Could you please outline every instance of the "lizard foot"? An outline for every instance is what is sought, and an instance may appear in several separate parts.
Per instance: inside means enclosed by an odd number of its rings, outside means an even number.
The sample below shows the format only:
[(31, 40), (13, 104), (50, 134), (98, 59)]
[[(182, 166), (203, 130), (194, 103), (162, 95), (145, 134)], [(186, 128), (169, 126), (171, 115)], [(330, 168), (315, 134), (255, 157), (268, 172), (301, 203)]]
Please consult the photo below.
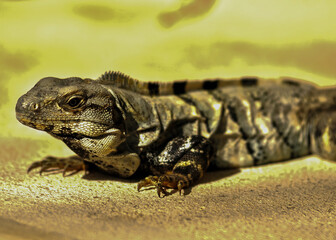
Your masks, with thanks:
[[(182, 189), (188, 187), (189, 185), (189, 181), (186, 176), (179, 174), (174, 173), (171, 173), (160, 176), (149, 176), (139, 182), (137, 186), (137, 190), (139, 191), (144, 187), (153, 186), (157, 189), (157, 193), (159, 197), (163, 197), (171, 194), (165, 189), (170, 188), (176, 189), (178, 190), (181, 196)], [(163, 196), (161, 196), (161, 193), (163, 193)]]
[(82, 170), (86, 173), (87, 167), (87, 166), (81, 158), (77, 156), (72, 156), (65, 158), (49, 156), (48, 156), (43, 159), (44, 160), (38, 161), (37, 161), (31, 164), (27, 171), (27, 173), (31, 172), (33, 169), (40, 168), (39, 172), (41, 176), (43, 172), (54, 173), (62, 172), (64, 177), (65, 176), (67, 172), (72, 172), (66, 176), (68, 176), (72, 175)]

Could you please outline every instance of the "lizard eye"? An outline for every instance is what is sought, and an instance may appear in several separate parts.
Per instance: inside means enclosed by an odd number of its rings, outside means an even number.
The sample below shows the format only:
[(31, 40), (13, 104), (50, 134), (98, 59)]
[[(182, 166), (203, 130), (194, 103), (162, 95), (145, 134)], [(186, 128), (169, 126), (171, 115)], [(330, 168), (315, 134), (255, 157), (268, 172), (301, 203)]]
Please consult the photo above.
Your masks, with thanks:
[(84, 98), (81, 96), (73, 96), (69, 98), (66, 103), (69, 107), (73, 108), (77, 108), (83, 105), (84, 103)]

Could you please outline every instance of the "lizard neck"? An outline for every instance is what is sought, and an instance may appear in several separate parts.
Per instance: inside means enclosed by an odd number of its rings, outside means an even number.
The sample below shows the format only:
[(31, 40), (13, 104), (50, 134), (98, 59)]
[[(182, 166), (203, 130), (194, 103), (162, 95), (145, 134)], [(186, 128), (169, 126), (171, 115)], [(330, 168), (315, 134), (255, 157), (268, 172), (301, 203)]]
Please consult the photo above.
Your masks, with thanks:
[(103, 85), (111, 94), (115, 98), (116, 104), (123, 116), (127, 141), (131, 148), (140, 147), (148, 144), (159, 137), (160, 131), (160, 122), (151, 97), (143, 95), (126, 90)]

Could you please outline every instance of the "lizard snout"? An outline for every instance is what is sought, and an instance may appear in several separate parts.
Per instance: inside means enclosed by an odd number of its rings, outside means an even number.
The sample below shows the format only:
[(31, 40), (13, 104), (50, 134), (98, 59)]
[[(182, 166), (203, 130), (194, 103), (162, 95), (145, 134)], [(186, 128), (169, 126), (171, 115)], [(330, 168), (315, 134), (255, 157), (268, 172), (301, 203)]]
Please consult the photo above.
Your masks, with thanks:
[(24, 95), (18, 99), (16, 106), (16, 113), (22, 113), (35, 112), (41, 109), (41, 104), (37, 101), (33, 101), (29, 99)]
[(47, 127), (46, 126), (41, 120), (36, 117), (37, 113), (41, 110), (42, 105), (41, 102), (35, 101), (25, 95), (24, 95), (18, 99), (16, 106), (16, 117), (19, 122), (30, 127), (37, 129), (46, 131)]

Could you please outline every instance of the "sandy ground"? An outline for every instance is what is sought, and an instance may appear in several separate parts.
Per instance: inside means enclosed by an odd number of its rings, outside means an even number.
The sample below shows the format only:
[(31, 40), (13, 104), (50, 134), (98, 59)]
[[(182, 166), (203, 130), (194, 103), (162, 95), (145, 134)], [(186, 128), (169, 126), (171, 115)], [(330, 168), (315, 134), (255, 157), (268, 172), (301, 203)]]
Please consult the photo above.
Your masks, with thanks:
[(150, 239), (296, 239), (336, 239), (336, 164), (312, 157), (271, 165), (239, 170), (209, 172), (199, 184), (186, 192), (184, 197), (176, 193), (162, 199), (158, 198), (154, 189), (139, 192), (135, 190), (137, 180), (121, 180), (96, 172), (83, 177), (82, 173), (64, 178), (59, 174), (40, 177), (38, 174), (25, 174), (29, 164), (36, 159), (43, 143), (19, 139), (1, 138), (0, 142), (2, 147), (0, 181), (0, 239)]
[(0, 240), (41, 239), (190, 239), (336, 239), (335, 215), (336, 211), (336, 164), (311, 157), (283, 163), (234, 171), (219, 171), (207, 173), (202, 181), (183, 196), (176, 194), (160, 199), (154, 190), (136, 192), (137, 179), (121, 180), (96, 172), (84, 177), (82, 173), (64, 178), (59, 174), (40, 177), (37, 173), (26, 174), (26, 170), (30, 164), (48, 154), (60, 156), (64, 154), (64, 145), (49, 141), (46, 135), (19, 124), (15, 119), (14, 108), (17, 99), (26, 92), (40, 79), (46, 76), (96, 78), (106, 71), (112, 70), (124, 72), (135, 78), (146, 81), (167, 81), (182, 79), (226, 78), (248, 76), (271, 77), (288, 76), (310, 80), (321, 85), (335, 85), (336, 73), (335, 63), (336, 49), (336, 1), (277, 1), (257, 0), (250, 4), (242, 4), (238, 1), (192, 0), (176, 1), (131, 0), (127, 1), (94, 0), (78, 1), (28, 1), (0, 0), (0, 23), (0, 50)]

